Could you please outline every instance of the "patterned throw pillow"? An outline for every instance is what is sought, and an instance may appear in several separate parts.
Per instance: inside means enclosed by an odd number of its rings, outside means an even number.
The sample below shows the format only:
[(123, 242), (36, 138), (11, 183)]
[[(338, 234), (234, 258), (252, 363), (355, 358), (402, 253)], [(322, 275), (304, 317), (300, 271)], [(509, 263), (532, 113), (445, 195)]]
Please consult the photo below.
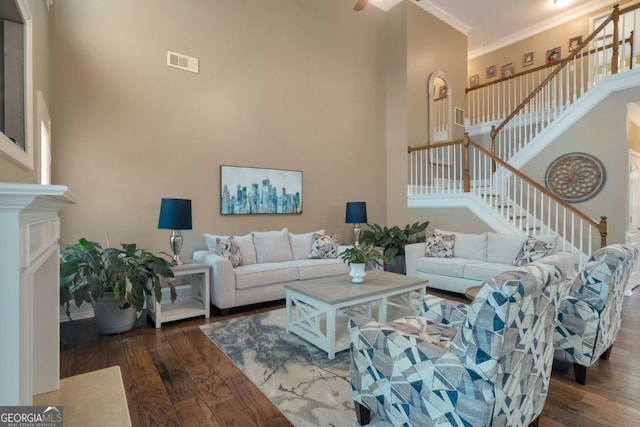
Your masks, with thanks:
[(309, 258), (319, 259), (324, 258), (337, 258), (337, 236), (331, 236), (314, 233), (313, 236), (313, 241)]
[(242, 255), (238, 246), (234, 238), (229, 236), (228, 238), (216, 238), (216, 243), (221, 256), (229, 260), (234, 268), (242, 264)]
[(516, 257), (513, 263), (516, 266), (523, 266), (536, 261), (550, 254), (553, 249), (553, 244), (544, 242), (535, 238), (534, 236), (529, 236), (527, 240)]
[(433, 257), (450, 258), (454, 256), (454, 250), (455, 234), (447, 234), (435, 233), (427, 238), (425, 246), (425, 257)]

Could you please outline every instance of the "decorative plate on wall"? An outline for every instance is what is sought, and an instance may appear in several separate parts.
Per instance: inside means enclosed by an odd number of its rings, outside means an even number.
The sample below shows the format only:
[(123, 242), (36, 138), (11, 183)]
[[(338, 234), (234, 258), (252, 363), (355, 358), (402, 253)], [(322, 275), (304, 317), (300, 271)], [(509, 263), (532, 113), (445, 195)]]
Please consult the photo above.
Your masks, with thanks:
[(548, 168), (545, 175), (545, 184), (548, 189), (569, 203), (576, 203), (585, 201), (593, 197), (601, 190), (604, 185), (606, 176), (603, 164), (595, 157), (585, 153), (569, 153), (555, 159)]

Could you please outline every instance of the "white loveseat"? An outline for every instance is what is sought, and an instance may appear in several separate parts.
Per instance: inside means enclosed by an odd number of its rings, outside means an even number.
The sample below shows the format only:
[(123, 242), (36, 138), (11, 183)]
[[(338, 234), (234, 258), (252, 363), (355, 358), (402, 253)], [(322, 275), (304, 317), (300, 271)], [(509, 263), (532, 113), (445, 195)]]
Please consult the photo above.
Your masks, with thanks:
[[(557, 251), (557, 236), (553, 235), (534, 236), (518, 235), (511, 235), (488, 232), (480, 234), (472, 234), (438, 230), (437, 228), (426, 244), (422, 243), (407, 245), (405, 249), (406, 274), (428, 279), (428, 287), (460, 293), (464, 293), (467, 288), (478, 285), (487, 280), (518, 265), (525, 265), (535, 261), (555, 264), (561, 269), (565, 277), (572, 277), (575, 273), (572, 253)], [(428, 251), (427, 246), (435, 236), (444, 236), (449, 243), (453, 243), (452, 250)], [(426, 251), (431, 256), (425, 256)]]
[[(240, 236), (219, 236), (208, 234), (204, 235), (208, 250), (195, 250), (192, 259), (212, 265), (212, 272), (210, 288), (211, 303), (223, 312), (234, 307), (282, 299), (285, 297), (284, 285), (295, 281), (344, 274), (348, 273), (348, 266), (337, 256), (340, 250), (334, 240), (324, 234), (324, 230), (300, 234), (289, 233), (286, 228), (279, 231), (253, 232)], [(241, 261), (234, 267), (230, 258), (237, 264), (237, 260), (220, 248), (220, 244), (224, 242), (231, 237), (239, 249)]]

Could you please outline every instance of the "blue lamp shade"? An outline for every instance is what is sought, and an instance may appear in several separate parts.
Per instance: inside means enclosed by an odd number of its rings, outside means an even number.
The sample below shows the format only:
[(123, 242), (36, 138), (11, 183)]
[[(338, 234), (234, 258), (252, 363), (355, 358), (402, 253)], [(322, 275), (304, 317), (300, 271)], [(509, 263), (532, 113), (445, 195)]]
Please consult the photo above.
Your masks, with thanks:
[(345, 222), (347, 223), (358, 224), (367, 223), (366, 202), (346, 202), (346, 217)]
[(161, 203), (158, 226), (159, 229), (184, 230), (188, 230), (192, 229), (192, 219), (191, 200), (185, 199), (162, 198)]

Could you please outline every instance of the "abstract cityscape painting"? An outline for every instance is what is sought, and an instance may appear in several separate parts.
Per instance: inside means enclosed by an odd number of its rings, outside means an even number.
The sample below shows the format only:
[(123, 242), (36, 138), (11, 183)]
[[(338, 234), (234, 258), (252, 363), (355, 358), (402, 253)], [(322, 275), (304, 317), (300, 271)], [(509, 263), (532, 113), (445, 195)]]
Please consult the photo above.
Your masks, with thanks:
[(221, 165), (221, 215), (267, 214), (302, 214), (302, 172), (286, 170)]

